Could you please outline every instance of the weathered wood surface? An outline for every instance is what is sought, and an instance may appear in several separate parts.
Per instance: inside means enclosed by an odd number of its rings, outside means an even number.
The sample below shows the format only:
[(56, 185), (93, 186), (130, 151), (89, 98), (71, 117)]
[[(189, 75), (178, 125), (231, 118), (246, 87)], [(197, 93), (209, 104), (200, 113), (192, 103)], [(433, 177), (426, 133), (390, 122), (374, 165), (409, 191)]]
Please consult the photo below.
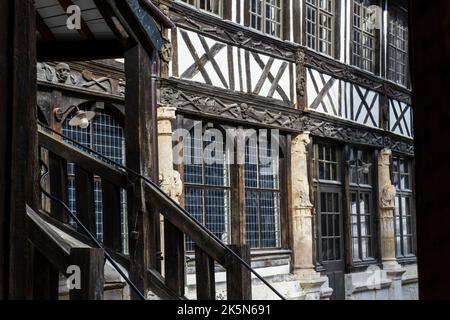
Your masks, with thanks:
[(211, 258), (203, 251), (197, 247), (195, 249), (195, 260), (196, 280), (197, 296), (197, 300), (216, 300), (215, 277), (215, 269), (214, 260)]
[(127, 185), (127, 175), (122, 171), (92, 156), (91, 156), (68, 144), (57, 140), (47, 133), (39, 132), (39, 144), (46, 149), (62, 158), (75, 164), (86, 171), (93, 173), (101, 178), (110, 182), (125, 189)]
[(75, 288), (70, 291), (70, 300), (103, 300), (104, 292), (104, 270), (105, 258), (103, 249), (97, 248), (73, 248), (71, 251), (71, 263), (75, 266), (80, 267), (81, 285), (80, 289)]
[[(227, 270), (227, 300), (251, 300), (252, 293), (251, 272), (246, 268), (233, 256), (228, 253), (228, 256), (231, 262)], [(250, 247), (247, 245), (233, 245), (229, 247), (236, 253), (245, 261), (250, 264)]]

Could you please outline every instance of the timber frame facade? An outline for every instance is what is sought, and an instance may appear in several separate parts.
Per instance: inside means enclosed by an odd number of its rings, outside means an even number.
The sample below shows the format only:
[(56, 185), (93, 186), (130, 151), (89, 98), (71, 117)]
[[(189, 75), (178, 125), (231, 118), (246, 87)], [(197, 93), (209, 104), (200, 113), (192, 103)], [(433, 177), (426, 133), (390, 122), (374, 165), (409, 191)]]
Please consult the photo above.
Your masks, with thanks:
[[(414, 193), (414, 134), (409, 79), (398, 85), (388, 73), (389, 56), (388, 15), (391, 5), (405, 8), (402, 0), (307, 0), (127, 1), (128, 7), (115, 0), (93, 1), (116, 39), (102, 42), (89, 37), (89, 23), (83, 23), (81, 44), (71, 43), (69, 49), (79, 45), (88, 55), (64, 49), (44, 22), (51, 16), (38, 18), (38, 48), (28, 64), (30, 81), (37, 87), (36, 102), (16, 95), (14, 105), (37, 105), (37, 115), (25, 109), (30, 123), (41, 122), (39, 130), (28, 132), (32, 146), (21, 140), (24, 148), (5, 163), (14, 163), (14, 157), (36, 159), (26, 170), (31, 178), (16, 180), (19, 196), (30, 200), (16, 199), (28, 216), (17, 222), (19, 232), (29, 219), (32, 247), (11, 248), (11, 260), (31, 249), (49, 278), (36, 280), (47, 284), (41, 297), (52, 298), (65, 295), (54, 288), (60, 279), (50, 272), (67, 267), (68, 261), (100, 265), (106, 251), (124, 267), (146, 297), (154, 295), (164, 299), (277, 299), (277, 292), (289, 299), (417, 299), (417, 280)], [(176, 129), (194, 130), (199, 122), (200, 130), (237, 128), (280, 131), (276, 171), (262, 177), (259, 167), (248, 163), (225, 166), (174, 164), (171, 138)], [(49, 192), (67, 204), (107, 248), (82, 253), (59, 242), (54, 255), (45, 242), (58, 237), (45, 226), (51, 224), (83, 243), (93, 244), (74, 229), (62, 207), (34, 192), (26, 193), (27, 184), (37, 184), (38, 159), (50, 166)], [(353, 9), (374, 6), (375, 31), (360, 29), (375, 39), (366, 56), (360, 52), (361, 65), (355, 67), (356, 27), (351, 24)], [(117, 274), (97, 266), (89, 277), (89, 292), (70, 293), (70, 299), (124, 298), (123, 281), (117, 289), (105, 290)], [(307, 11), (315, 9), (328, 18), (331, 35), (319, 37), (320, 31), (309, 30)], [(88, 128), (71, 128), (68, 122), (77, 116), (77, 111), (96, 113)], [(254, 270), (262, 272), (276, 291), (249, 276)], [(196, 156), (195, 147), (183, 141), (182, 154)], [(400, 82), (409, 77), (408, 71), (393, 69)], [(4, 296), (23, 297), (30, 292), (15, 293), (12, 286)], [(247, 147), (245, 158), (258, 157), (260, 152)], [(96, 151), (116, 163), (108, 163), (91, 152)], [(67, 137), (89, 149), (79, 151)], [(115, 60), (85, 60), (124, 57), (124, 64)], [(34, 12), (30, 1), (20, 0), (16, 3), (28, 3), (28, 12)], [(329, 7), (312, 6), (319, 2), (333, 4)], [(363, 61), (373, 61), (374, 67), (370, 70)], [(158, 49), (148, 46), (156, 41)], [(95, 42), (95, 50), (86, 51)], [(170, 30), (168, 20), (176, 25)], [(16, 285), (24, 291), (25, 283)]]

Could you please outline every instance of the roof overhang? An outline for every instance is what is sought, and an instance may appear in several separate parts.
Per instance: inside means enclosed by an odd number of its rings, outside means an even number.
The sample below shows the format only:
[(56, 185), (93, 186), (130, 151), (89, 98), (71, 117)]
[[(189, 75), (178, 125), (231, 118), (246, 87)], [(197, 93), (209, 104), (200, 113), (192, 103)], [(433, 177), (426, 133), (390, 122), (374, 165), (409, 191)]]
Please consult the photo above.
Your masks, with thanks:
[[(139, 42), (147, 51), (151, 57), (162, 48), (164, 41), (161, 32), (161, 27), (174, 27), (169, 19), (149, 0), (35, 0), (38, 60), (76, 60), (99, 59), (123, 57), (126, 50)], [(79, 28), (70, 28), (68, 24), (77, 12), (78, 8), (80, 13)]]

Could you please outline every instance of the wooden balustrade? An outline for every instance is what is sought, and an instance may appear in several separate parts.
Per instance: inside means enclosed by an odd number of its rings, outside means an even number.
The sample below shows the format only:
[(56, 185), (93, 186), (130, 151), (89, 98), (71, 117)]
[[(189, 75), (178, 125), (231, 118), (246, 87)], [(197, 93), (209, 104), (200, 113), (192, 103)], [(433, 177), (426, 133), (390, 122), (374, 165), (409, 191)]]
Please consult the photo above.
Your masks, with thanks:
[[(127, 173), (43, 132), (39, 132), (39, 145), (48, 151), (50, 166), (50, 193), (64, 201), (67, 201), (68, 180), (67, 173), (67, 163), (73, 163), (76, 198), (77, 215), (89, 230), (95, 234), (96, 228), (94, 193), (96, 180), (101, 182), (103, 217), (103, 238), (105, 247), (112, 252), (122, 252), (121, 206), (121, 193), (123, 189), (127, 191), (127, 199), (132, 199), (142, 188), (145, 201), (145, 214), (150, 221), (158, 221), (153, 216), (156, 207), (164, 217), (165, 278), (162, 277), (155, 262), (159, 256), (158, 245), (150, 245), (149, 256), (144, 254), (148, 262), (145, 277), (147, 280), (146, 289), (150, 289), (163, 299), (183, 299), (185, 295), (185, 269), (186, 264), (185, 239), (190, 238), (195, 243), (195, 258), (197, 289), (197, 299), (202, 300), (212, 300), (216, 299), (215, 274), (215, 262), (226, 270), (227, 280), (227, 294), (229, 299), (251, 299), (251, 273), (220, 241), (213, 237), (155, 185), (149, 184), (134, 176), (130, 179)], [(86, 266), (97, 263), (100, 252), (95, 251), (85, 252), (77, 251), (74, 259)], [(63, 222), (67, 222), (67, 215), (59, 205), (52, 203), (50, 216)], [(248, 246), (235, 246), (231, 249), (248, 263), (250, 262), (250, 251)], [(148, 223), (150, 230), (146, 231), (146, 241), (152, 241), (159, 238), (158, 228), (153, 228), (151, 223)], [(73, 293), (73, 298), (99, 298), (98, 289), (92, 288), (97, 293)], [(137, 240), (141, 235), (137, 232), (133, 232), (135, 226), (130, 226), (129, 242)], [(99, 274), (99, 270), (94, 270), (82, 281), (90, 281)], [(128, 266), (133, 265), (133, 255), (130, 256)], [(132, 210), (133, 203), (128, 203), (128, 210)], [(141, 270), (129, 271), (132, 272), (145, 272)]]

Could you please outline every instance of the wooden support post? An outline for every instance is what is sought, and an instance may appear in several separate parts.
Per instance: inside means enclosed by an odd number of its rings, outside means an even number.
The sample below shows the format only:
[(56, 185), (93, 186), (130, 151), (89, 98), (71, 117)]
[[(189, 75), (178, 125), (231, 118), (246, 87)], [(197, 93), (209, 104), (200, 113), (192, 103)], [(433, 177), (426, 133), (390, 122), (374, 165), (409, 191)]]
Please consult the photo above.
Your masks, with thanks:
[(2, 0), (0, 4), (0, 10), (3, 14), (0, 22), (0, 103), (0, 171), (0, 298), (7, 299), (24, 299), (26, 294), (27, 271), (26, 246), (26, 203), (36, 210), (39, 206), (38, 187), (38, 162), (36, 112), (36, 49), (35, 9), (32, 0)]
[(196, 246), (195, 248), (196, 264), (195, 262), (196, 276), (197, 300), (216, 300), (215, 279), (215, 275), (214, 260), (206, 254), (206, 253)]
[(185, 265), (184, 234), (165, 218), (164, 223), (165, 251), (165, 281), (167, 286), (179, 296), (184, 296), (185, 286)]
[[(229, 258), (230, 263), (227, 269), (227, 296), (228, 300), (251, 300), (252, 295), (252, 291), (251, 272), (246, 268), (235, 257), (230, 255)], [(233, 245), (229, 247), (236, 253), (245, 261), (250, 264), (250, 247), (247, 245)]]
[[(96, 218), (95, 213), (94, 190), (94, 179), (93, 174), (86, 171), (82, 169), (75, 165), (75, 180), (76, 200), (77, 216), (80, 220), (88, 229), (88, 230), (94, 234), (96, 234)], [(62, 187), (66, 190), (67, 190), (67, 187)]]
[[(66, 203), (68, 198), (67, 195), (67, 161), (66, 161), (57, 155), (49, 151), (49, 161), (50, 193), (57, 198)], [(56, 219), (62, 222), (68, 222), (68, 217), (63, 207), (54, 201), (51, 201), (51, 215)]]
[(71, 251), (71, 261), (72, 265), (80, 267), (81, 285), (80, 289), (74, 289), (70, 291), (70, 300), (103, 300), (104, 282), (104, 270), (105, 258), (103, 249), (95, 248), (73, 248)]
[(121, 190), (120, 188), (105, 180), (102, 180), (103, 225), (103, 234), (104, 244), (109, 248), (117, 252), (120, 252), (122, 248), (121, 210), (122, 206), (121, 201)]
[[(142, 46), (138, 45), (127, 51), (125, 55), (126, 91), (126, 113), (125, 122), (126, 152), (127, 166), (137, 172), (156, 181), (157, 168), (154, 160), (156, 149), (155, 136), (156, 127), (155, 108), (153, 97), (152, 64), (149, 56)], [(145, 295), (148, 287), (147, 280), (147, 269), (157, 264), (158, 239), (159, 235), (157, 225), (159, 221), (159, 217), (152, 208), (146, 208), (143, 183), (139, 177), (130, 177), (131, 184), (128, 193), (127, 209), (129, 232), (130, 278)], [(138, 298), (132, 292), (132, 298)]]

